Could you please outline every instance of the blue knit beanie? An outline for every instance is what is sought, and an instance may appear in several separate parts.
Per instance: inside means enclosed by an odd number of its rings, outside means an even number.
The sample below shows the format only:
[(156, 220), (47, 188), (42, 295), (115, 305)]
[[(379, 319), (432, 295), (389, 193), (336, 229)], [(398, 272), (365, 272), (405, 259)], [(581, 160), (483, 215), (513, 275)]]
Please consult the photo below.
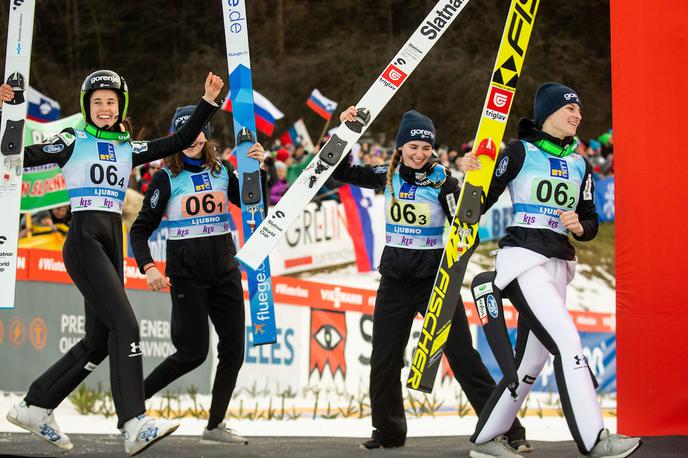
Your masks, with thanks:
[[(171, 127), (173, 132), (177, 132), (189, 119), (196, 108), (196, 105), (190, 105), (188, 106), (178, 107), (175, 113), (173, 118)], [(203, 132), (205, 133), (206, 139), (210, 139), (211, 130), (210, 121), (203, 128)]]
[(571, 103), (575, 103), (582, 107), (581, 101), (576, 92), (572, 89), (566, 86), (557, 83), (549, 82), (541, 85), (536, 92), (534, 102), (534, 120), (536, 125), (541, 127), (546, 119), (552, 114), (564, 106)]
[(434, 148), (435, 142), (435, 128), (431, 119), (415, 110), (412, 110), (405, 113), (402, 118), (397, 135), (396, 140), (397, 147), (401, 147), (408, 142), (416, 140), (430, 143)]

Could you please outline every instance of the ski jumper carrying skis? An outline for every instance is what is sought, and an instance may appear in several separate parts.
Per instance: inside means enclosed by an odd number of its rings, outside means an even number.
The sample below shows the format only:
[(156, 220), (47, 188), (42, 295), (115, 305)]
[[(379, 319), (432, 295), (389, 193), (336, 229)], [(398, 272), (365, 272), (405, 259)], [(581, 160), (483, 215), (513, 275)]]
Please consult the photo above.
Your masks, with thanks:
[[(483, 411), (471, 441), (475, 444), (470, 456), (515, 456), (497, 453), (503, 448), (502, 434), (507, 431), (550, 354), (554, 355), (554, 370), (564, 415), (580, 453), (595, 457), (625, 457), (639, 446), (639, 439), (609, 434), (604, 426), (595, 391), (596, 383), (583, 352), (577, 329), (565, 305), (566, 287), (575, 274), (575, 250), (569, 241), (569, 233), (578, 241), (592, 240), (598, 232), (598, 222), (594, 204), (594, 188), (591, 165), (575, 151), (574, 135), (582, 118), (580, 97), (573, 89), (556, 83), (545, 83), (537, 89), (534, 104), (534, 120), (520, 119), (518, 126), (518, 139), (501, 152), (482, 212), (488, 211), (507, 187), (513, 203), (513, 222), (499, 243), (495, 272), (479, 274), (473, 282), (472, 289), (482, 323), (497, 320), (505, 334), (501, 296), (507, 297), (519, 312), (515, 362), (504, 361), (504, 356), (497, 358), (504, 375)], [(495, 354), (506, 355), (504, 348), (512, 356), (510, 341), (495, 339), (489, 342)], [(478, 163), (473, 155), (467, 159), (467, 167), (478, 168)], [(509, 388), (508, 384), (515, 380), (518, 386)]]
[[(223, 422), (244, 356), (245, 321), (244, 314), (244, 298), (239, 267), (233, 257), (236, 252), (229, 224), (230, 218), (228, 204), (240, 205), (239, 181), (231, 164), (217, 159), (215, 152), (208, 143), (211, 131), (211, 124), (207, 124), (190, 147), (165, 159), (166, 167), (154, 175), (145, 195), (142, 209), (131, 229), (131, 243), (140, 271), (146, 275), (149, 286), (154, 290), (160, 290), (169, 285), (167, 279), (155, 266), (147, 240), (166, 215), (169, 229), (169, 238), (167, 243), (166, 274), (170, 279), (170, 292), (172, 302), (171, 333), (173, 343), (177, 351), (162, 362), (145, 379), (145, 398), (149, 398), (180, 377), (201, 365), (207, 357), (210, 341), (208, 318), (212, 321), (218, 337), (218, 363), (212, 390), (212, 400), (207, 426), (203, 433), (203, 439), (245, 444), (247, 440), (225, 427)], [(187, 106), (176, 109), (173, 120), (173, 128), (176, 132), (189, 120), (196, 107)], [(252, 144), (247, 155), (262, 162), (264, 151), (260, 144)]]
[(81, 106), (86, 125), (84, 130), (68, 128), (44, 142), (24, 148), (24, 166), (35, 166), (54, 163), (61, 167), (68, 189), (73, 219), (63, 250), (64, 263), (68, 273), (85, 298), (85, 336), (31, 385), (25, 399), (7, 413), (8, 420), (34, 433), (63, 449), (70, 449), (72, 445), (68, 437), (58, 430), (52, 412), (95, 368), (105, 357), (109, 356), (111, 389), (120, 428), (125, 440), (125, 450), (133, 455), (176, 429), (179, 423), (154, 419), (145, 415), (141, 345), (138, 323), (124, 290), (123, 281), (123, 250), (121, 209), (132, 168), (179, 151), (190, 145), (218, 108), (214, 101), (223, 85), (221, 78), (209, 73), (205, 82), (205, 94), (187, 123), (172, 136), (150, 141), (131, 141), (126, 117), (129, 98), (127, 84), (120, 74), (107, 70), (99, 70), (88, 76), (81, 87)]
[(316, 156), (280, 200), (267, 217), (237, 254), (237, 259), (251, 269), (257, 269), (271, 250), (273, 249), (302, 211), (328, 179), (333, 171), (403, 84), (468, 3), (468, 0), (439, 0), (406, 43), (391, 61), (356, 105), (360, 109), (355, 120), (342, 123)]
[[(364, 448), (396, 447), (405, 445), (407, 431), (400, 374), (404, 361), (404, 352), (416, 313), (424, 313), (432, 288), (433, 280), (443, 252), (442, 237), (446, 221), (453, 216), (452, 204), (460, 193), (459, 183), (443, 166), (430, 162), (435, 141), (435, 130), (433, 121), (413, 109), (403, 115), (396, 139), (397, 148), (388, 166), (351, 166), (345, 159), (334, 172), (335, 179), (358, 186), (385, 191), (386, 240), (379, 268), (381, 278), (374, 307), (370, 383), (371, 414), (374, 429), (372, 438), (363, 444)], [(459, 297), (460, 306), (456, 307), (453, 326), (447, 340), (447, 357), (454, 374), (476, 412), (482, 411), (495, 385), (479, 354), (473, 347), (465, 309)], [(525, 430), (516, 419), (512, 421), (509, 437), (514, 446), (530, 448), (525, 439)], [(340, 117), (345, 122), (354, 119), (357, 112), (356, 107), (350, 107)]]

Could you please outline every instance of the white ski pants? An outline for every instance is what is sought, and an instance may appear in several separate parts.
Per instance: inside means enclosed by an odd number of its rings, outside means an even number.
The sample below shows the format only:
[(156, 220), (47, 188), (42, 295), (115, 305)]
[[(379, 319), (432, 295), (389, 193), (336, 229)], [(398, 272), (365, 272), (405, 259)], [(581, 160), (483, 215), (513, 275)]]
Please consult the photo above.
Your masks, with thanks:
[(508, 247), (500, 250), (497, 256), (495, 286), (503, 290), (519, 312), (519, 327), (516, 347), (517, 371), (520, 381), (517, 391), (517, 399), (513, 399), (505, 385), (499, 384), (481, 415), (472, 440), (478, 444), (484, 443), (508, 431), (523, 402), (544, 365), (550, 353), (554, 355), (555, 374), (563, 410), (572, 435), (582, 453), (588, 453), (595, 444), (603, 427), (603, 423), (591, 372), (583, 355), (580, 338), (574, 323), (565, 306), (566, 286), (572, 279), (575, 271), (575, 262), (547, 257), (523, 248)]

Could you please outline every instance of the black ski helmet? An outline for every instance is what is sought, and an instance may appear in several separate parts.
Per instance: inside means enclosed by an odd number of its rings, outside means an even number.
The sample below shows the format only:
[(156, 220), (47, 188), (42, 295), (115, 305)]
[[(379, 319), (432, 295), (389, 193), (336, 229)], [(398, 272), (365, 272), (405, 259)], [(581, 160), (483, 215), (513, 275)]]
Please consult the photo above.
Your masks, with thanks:
[(113, 90), (117, 93), (119, 101), (119, 122), (123, 121), (126, 117), (129, 102), (128, 87), (124, 78), (115, 72), (110, 70), (98, 70), (87, 76), (82, 85), (80, 95), (80, 102), (82, 114), (87, 123), (93, 124), (90, 117), (89, 106), (90, 97), (92, 92), (99, 89), (108, 89)]

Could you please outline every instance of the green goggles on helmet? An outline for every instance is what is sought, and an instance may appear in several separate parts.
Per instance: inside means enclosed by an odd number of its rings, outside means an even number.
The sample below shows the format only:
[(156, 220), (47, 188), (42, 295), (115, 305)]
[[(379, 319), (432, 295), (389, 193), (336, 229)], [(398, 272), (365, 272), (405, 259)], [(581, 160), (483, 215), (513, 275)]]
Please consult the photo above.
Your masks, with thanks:
[(541, 139), (534, 142), (534, 144), (547, 153), (554, 156), (562, 158), (574, 153), (575, 153), (578, 145), (578, 142), (574, 140), (572, 143), (563, 147), (547, 139)]
[(91, 123), (87, 123), (84, 129), (86, 132), (98, 138), (103, 140), (118, 141), (130, 141), (130, 133), (126, 132), (117, 132), (100, 129)]

